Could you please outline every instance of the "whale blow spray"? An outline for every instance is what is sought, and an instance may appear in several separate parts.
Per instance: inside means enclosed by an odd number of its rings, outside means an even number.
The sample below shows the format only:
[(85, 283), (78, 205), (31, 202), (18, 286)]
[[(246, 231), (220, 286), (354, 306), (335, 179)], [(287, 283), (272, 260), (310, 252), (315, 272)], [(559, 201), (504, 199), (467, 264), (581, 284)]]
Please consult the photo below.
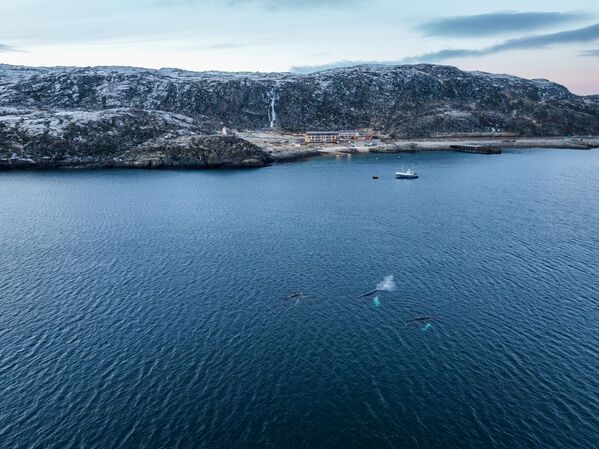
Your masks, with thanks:
[(393, 274), (385, 277), (382, 281), (378, 283), (376, 289), (370, 291), (358, 296), (358, 299), (365, 298), (369, 298), (375, 296), (380, 292), (392, 292), (396, 287)]
[(393, 275), (390, 275), (385, 277), (383, 281), (378, 284), (376, 290), (379, 291), (385, 291), (390, 292), (394, 290), (395, 290), (396, 286)]

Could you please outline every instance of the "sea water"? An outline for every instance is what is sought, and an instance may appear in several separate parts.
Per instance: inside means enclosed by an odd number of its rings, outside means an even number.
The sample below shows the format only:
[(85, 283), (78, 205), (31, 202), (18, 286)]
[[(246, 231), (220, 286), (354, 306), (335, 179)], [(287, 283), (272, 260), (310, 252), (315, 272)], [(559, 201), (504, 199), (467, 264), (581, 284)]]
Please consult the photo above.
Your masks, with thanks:
[[(592, 448), (599, 442), (599, 225), (599, 151), (528, 150), (505, 152), (502, 156), (426, 153), (402, 156), (401, 164), (414, 165), (420, 180), (394, 180), (398, 164), (396, 155), (330, 157), (245, 171), (65, 171), (0, 173), (0, 445), (4, 448), (260, 448), (373, 447), (473, 448)], [(355, 299), (392, 274), (397, 288), (379, 293), (381, 308), (372, 308), (371, 299)], [(428, 333), (405, 322), (422, 315), (436, 317)], [(299, 301), (285, 299), (300, 289), (306, 296)]]

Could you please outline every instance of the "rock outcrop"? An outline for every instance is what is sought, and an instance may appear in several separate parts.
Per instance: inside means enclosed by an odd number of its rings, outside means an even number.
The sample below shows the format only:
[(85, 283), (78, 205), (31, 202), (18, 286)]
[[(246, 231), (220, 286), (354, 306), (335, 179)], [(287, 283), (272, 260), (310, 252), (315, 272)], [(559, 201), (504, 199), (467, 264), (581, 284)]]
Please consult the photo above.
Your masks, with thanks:
[(272, 158), (260, 148), (245, 140), (232, 136), (217, 136), (213, 135), (205, 136), (194, 134), (186, 134), (182, 135), (167, 135), (147, 142), (124, 154), (121, 165), (142, 168), (206, 168), (227, 167), (231, 168), (242, 167), (261, 167), (272, 162)]
[(118, 108), (96, 111), (69, 110), (54, 111), (0, 107), (0, 169), (79, 167), (129, 167), (152, 168), (182, 167), (187, 168), (236, 167), (257, 167), (271, 163), (271, 158), (267, 153), (249, 142), (235, 137), (211, 136), (192, 118), (162, 111)]

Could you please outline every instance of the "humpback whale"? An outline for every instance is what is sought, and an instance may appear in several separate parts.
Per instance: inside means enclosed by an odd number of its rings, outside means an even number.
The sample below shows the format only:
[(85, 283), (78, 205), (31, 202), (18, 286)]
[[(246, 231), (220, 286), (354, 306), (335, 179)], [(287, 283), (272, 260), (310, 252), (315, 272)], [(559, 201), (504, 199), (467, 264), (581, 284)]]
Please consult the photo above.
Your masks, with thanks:
[(426, 321), (434, 320), (434, 317), (430, 316), (423, 316), (421, 317), (416, 317), (412, 319), (406, 321), (407, 324), (412, 323), (420, 323)]
[(416, 327), (424, 325), (427, 329), (431, 327), (430, 321), (439, 321), (436, 317), (432, 316), (418, 316), (411, 319), (405, 321), (406, 326), (414, 326)]
[(379, 291), (380, 290), (376, 289), (369, 292), (363, 294), (357, 297), (359, 298), (356, 299), (366, 298), (370, 297), (378, 293)]

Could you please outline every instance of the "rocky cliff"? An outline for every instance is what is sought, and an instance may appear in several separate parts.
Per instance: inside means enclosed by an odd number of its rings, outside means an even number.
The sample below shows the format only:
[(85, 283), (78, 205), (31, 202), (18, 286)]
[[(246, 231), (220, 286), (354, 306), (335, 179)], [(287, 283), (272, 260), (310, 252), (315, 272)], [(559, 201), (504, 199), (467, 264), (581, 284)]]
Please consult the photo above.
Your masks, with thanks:
[[(115, 67), (75, 68), (34, 68), (0, 65), (0, 152), (13, 158), (34, 159), (33, 153), (40, 152), (47, 158), (63, 157), (65, 161), (90, 156), (121, 160), (125, 155), (162, 154), (164, 163), (172, 163), (168, 151), (179, 151), (185, 162), (195, 161), (194, 145), (209, 142), (199, 138), (226, 126), (237, 129), (273, 129), (287, 131), (302, 131), (308, 129), (372, 129), (397, 137), (421, 137), (443, 134), (506, 132), (528, 136), (555, 136), (577, 134), (599, 134), (599, 99), (595, 96), (583, 97), (572, 94), (564, 87), (546, 80), (527, 80), (511, 76), (476, 72), (464, 72), (450, 66), (424, 65), (364, 66), (326, 71), (313, 74), (191, 72), (174, 69), (155, 70)], [(252, 145), (212, 137), (210, 141), (213, 150), (222, 140), (224, 160), (214, 153), (206, 160), (206, 148), (201, 147), (203, 160), (209, 165), (254, 165), (268, 162), (268, 156)]]

